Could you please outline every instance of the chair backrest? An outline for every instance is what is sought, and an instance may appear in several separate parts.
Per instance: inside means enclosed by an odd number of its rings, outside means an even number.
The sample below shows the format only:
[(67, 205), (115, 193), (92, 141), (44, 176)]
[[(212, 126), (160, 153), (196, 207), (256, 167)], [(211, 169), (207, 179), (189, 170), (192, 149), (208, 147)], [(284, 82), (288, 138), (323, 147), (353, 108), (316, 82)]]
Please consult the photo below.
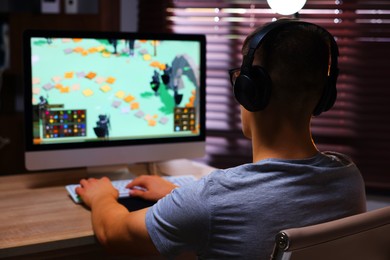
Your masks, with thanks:
[(340, 219), (320, 224), (305, 227), (288, 229), (280, 231), (276, 236), (274, 250), (271, 256), (271, 260), (305, 260), (309, 259), (324, 260), (342, 260), (350, 259), (357, 260), (390, 260), (390, 205), (383, 208)]

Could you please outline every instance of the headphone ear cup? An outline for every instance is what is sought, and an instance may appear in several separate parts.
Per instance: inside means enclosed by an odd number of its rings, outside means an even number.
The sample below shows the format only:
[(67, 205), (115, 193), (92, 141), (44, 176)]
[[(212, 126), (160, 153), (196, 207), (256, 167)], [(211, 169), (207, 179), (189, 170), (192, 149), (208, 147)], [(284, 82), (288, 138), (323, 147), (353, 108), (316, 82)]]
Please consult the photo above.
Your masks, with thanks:
[(234, 85), (234, 94), (236, 99), (243, 107), (249, 111), (254, 112), (262, 110), (266, 107), (269, 101), (270, 96), (272, 87), (272, 82), (270, 77), (268, 73), (260, 66), (252, 66), (247, 74), (242, 73), (238, 76)]

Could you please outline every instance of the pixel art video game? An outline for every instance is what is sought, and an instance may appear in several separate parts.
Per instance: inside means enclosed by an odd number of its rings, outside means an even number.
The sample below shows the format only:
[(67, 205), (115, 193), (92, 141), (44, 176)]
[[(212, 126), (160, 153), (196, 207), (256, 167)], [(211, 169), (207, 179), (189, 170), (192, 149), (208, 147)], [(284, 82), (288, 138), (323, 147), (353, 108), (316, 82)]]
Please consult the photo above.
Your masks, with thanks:
[(47, 144), (73, 142), (89, 142), (107, 140), (119, 140), (187, 136), (195, 136), (199, 134), (199, 110), (198, 106), (200, 78), (200, 43), (196, 41), (125, 39), (59, 38), (31, 38), (31, 45), (33, 122), (33, 134), (34, 144)]

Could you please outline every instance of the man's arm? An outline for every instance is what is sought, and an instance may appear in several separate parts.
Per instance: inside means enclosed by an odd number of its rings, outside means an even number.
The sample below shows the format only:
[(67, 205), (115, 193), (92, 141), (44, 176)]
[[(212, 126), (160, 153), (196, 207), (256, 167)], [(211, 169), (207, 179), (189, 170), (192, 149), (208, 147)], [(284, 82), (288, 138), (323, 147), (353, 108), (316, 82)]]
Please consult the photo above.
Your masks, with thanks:
[(91, 209), (93, 229), (97, 238), (104, 247), (109, 251), (116, 254), (127, 254), (136, 256), (151, 255), (157, 255), (159, 254), (152, 241), (148, 233), (145, 222), (145, 217), (147, 209), (143, 209), (138, 211), (130, 212), (123, 206), (117, 202), (118, 194), (117, 190), (113, 187), (108, 178), (80, 180), (81, 187), (75, 190), (81, 197), (86, 205)]

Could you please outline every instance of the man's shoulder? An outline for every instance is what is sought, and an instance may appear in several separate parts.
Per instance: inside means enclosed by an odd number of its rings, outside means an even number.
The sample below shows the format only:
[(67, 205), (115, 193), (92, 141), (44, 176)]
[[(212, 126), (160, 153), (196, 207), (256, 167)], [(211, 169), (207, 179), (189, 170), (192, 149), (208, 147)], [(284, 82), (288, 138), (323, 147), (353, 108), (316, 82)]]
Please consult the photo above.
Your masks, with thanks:
[[(352, 173), (360, 173), (359, 169), (355, 165), (351, 158), (344, 154), (336, 152), (331, 152), (320, 152), (316, 155), (310, 158), (298, 159), (291, 160), (277, 159), (270, 158), (253, 163), (248, 163), (225, 169), (220, 169), (216, 170), (207, 176), (207, 182), (213, 183), (218, 182), (239, 180), (238, 181), (248, 180), (251, 181), (255, 179), (264, 182), (268, 181), (294, 178), (296, 177), (300, 179), (305, 178), (310, 178), (310, 176), (321, 177), (317, 174), (321, 173), (324, 176), (330, 174), (334, 174), (338, 175), (340, 171), (348, 175)], [(336, 176), (335, 177), (340, 178), (340, 176)]]

